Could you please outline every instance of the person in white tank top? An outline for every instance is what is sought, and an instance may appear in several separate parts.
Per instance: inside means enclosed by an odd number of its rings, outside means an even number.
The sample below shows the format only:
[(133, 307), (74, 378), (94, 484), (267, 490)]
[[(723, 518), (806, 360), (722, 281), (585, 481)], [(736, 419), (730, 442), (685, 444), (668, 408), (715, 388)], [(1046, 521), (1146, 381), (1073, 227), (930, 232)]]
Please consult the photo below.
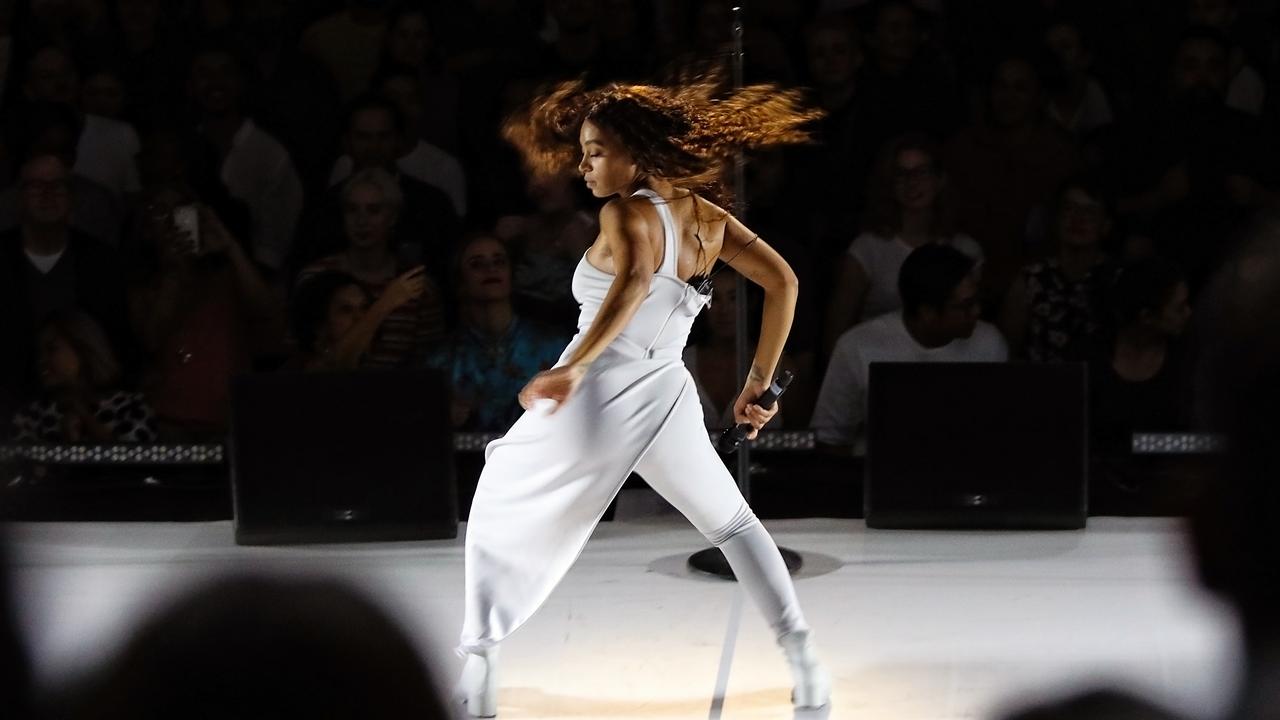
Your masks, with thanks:
[(771, 625), (791, 664), (796, 707), (820, 707), (829, 703), (830, 677), (820, 663), (790, 578), (774, 542), (751, 511), (707, 437), (696, 387), (681, 358), (692, 322), (709, 298), (709, 283), (700, 281), (719, 257), (765, 290), (763, 322), (754, 362), (735, 405), (735, 420), (753, 425), (752, 436), (777, 413), (754, 404), (771, 381), (791, 325), (798, 288), (794, 272), (776, 252), (733, 217), (696, 194), (718, 176), (723, 160), (742, 147), (767, 147), (807, 140), (803, 125), (820, 114), (802, 107), (797, 93), (763, 85), (745, 88), (712, 103), (716, 79), (670, 87), (612, 85), (590, 92), (577, 82), (562, 84), (507, 121), (504, 131), (536, 176), (576, 170), (596, 197), (611, 197), (600, 212), (600, 234), (576, 267), (572, 290), (581, 307), (577, 333), (554, 368), (536, 375), (519, 394), (525, 412), (502, 439), (490, 444), (465, 533), (466, 598), (459, 652), (468, 659), (457, 692), (471, 717), (497, 716), (497, 645), (531, 617), (570, 568), (611, 500), (633, 469), (687, 517), (726, 556), (737, 577)]

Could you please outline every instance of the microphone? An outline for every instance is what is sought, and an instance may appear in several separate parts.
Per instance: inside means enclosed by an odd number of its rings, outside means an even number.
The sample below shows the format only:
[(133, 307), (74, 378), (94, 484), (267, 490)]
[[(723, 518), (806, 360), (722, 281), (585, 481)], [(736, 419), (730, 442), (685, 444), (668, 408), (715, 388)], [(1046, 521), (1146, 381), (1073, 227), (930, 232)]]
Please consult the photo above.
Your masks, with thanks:
[[(785, 391), (794, 379), (794, 374), (788, 370), (783, 370), (774, 380), (770, 387), (753, 403), (765, 409), (771, 408)], [(719, 439), (718, 448), (721, 453), (728, 454), (735, 452), (738, 447), (746, 438), (753, 428), (750, 423), (740, 423), (725, 430)]]

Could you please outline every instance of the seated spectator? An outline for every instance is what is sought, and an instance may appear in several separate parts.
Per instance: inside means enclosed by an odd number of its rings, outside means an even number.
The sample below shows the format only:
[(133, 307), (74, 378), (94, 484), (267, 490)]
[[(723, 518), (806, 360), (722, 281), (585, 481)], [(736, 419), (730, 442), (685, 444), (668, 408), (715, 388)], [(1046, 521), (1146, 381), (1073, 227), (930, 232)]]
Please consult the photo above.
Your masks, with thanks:
[(232, 376), (250, 370), (255, 354), (274, 350), (283, 334), (282, 305), (249, 255), (242, 241), (229, 232), (217, 214), (204, 205), (198, 205), (198, 238), (186, 234), (175, 227), (174, 209), (195, 202), (178, 188), (158, 188), (144, 196), (134, 242), (136, 249), (130, 293), (130, 311), (136, 332), (149, 356), (142, 385), (156, 412), (161, 438), (177, 441), (221, 438), (228, 428), (230, 383)]
[(452, 391), (451, 417), (455, 428), (477, 431), (503, 432), (522, 414), (517, 395), (532, 376), (555, 365), (568, 340), (516, 314), (512, 305), (511, 268), (508, 253), (502, 242), (492, 236), (479, 234), (464, 241), (454, 261), (454, 288), (458, 312), (458, 327), (447, 341), (427, 357), (427, 366), (443, 370), (449, 375)]
[(178, 15), (184, 6), (153, 0), (109, 0), (108, 7), (111, 25), (106, 34), (114, 45), (112, 55), (119, 59), (125, 84), (129, 91), (126, 101), (126, 117), (135, 122), (141, 122), (159, 112), (182, 107), (181, 98), (187, 80), (192, 38), (181, 25)]
[(1028, 259), (1024, 241), (1031, 210), (1048, 202), (1061, 184), (1080, 170), (1082, 163), (1077, 147), (1056, 125), (1044, 121), (1045, 100), (1036, 66), (1024, 56), (1007, 56), (993, 67), (987, 88), (986, 113), (982, 123), (959, 132), (949, 143), (946, 154), (950, 193), (958, 229), (971, 234), (983, 248), (982, 301), (988, 309), (997, 308), (1018, 272)]
[(63, 702), (59, 716), (77, 720), (124, 720), (128, 718), (189, 718), (316, 717), (377, 720), (408, 718), (443, 720), (451, 717), (436, 689), (432, 674), (401, 627), (380, 606), (338, 581), (321, 579), (272, 579), (230, 575), (191, 590), (154, 613), (131, 635), (122, 649)]
[[(356, 173), (342, 187), (342, 225), (346, 240), (346, 249), (308, 265), (299, 275), (298, 284), (323, 271), (340, 271), (352, 275), (362, 285), (368, 298), (381, 298), (402, 276), (419, 265), (398, 255), (392, 245), (393, 231), (405, 200), (395, 179), (383, 169), (373, 168)], [(418, 364), (433, 343), (445, 335), (443, 300), (437, 285), (428, 280), (419, 285), (416, 297), (400, 304), (385, 317), (364, 358), (363, 367), (374, 369), (405, 367)]]
[[(389, 242), (392, 250), (403, 257), (425, 265), (436, 284), (442, 287), (447, 281), (447, 263), (454, 246), (459, 226), (458, 218), (448, 197), (444, 192), (400, 171), (396, 164), (407, 143), (403, 118), (397, 106), (389, 100), (375, 95), (365, 95), (355, 102), (347, 113), (344, 149), (351, 158), (353, 173), (377, 169), (391, 177), (402, 199)], [(298, 259), (304, 263), (339, 251), (345, 244), (343, 233), (343, 186), (337, 186), (309, 203), (299, 241)]]
[(333, 13), (315, 22), (304, 31), (301, 41), (303, 50), (326, 67), (336, 82), (342, 102), (350, 102), (366, 89), (377, 67), (385, 40), (391, 3), (384, 0), (347, 0), (345, 9)]
[[(1267, 99), (1267, 81), (1253, 64), (1253, 60), (1238, 38), (1250, 32), (1248, 15), (1242, 20), (1238, 2), (1234, 0), (1187, 0), (1187, 18), (1190, 24), (1209, 27), (1221, 32), (1229, 44), (1228, 67), (1229, 76), (1225, 100), (1227, 106), (1253, 116), (1261, 116)], [(1253, 30), (1255, 34), (1267, 35), (1267, 30)]]
[(361, 365), (385, 319), (396, 309), (420, 296), (425, 282), (422, 267), (417, 267), (396, 278), (375, 302), (371, 302), (363, 285), (353, 275), (338, 271), (326, 271), (310, 276), (295, 291), (293, 302), (292, 329), (298, 348), (297, 354), (289, 364), (290, 368), (308, 371), (323, 370), (353, 370)]
[(577, 193), (580, 183), (575, 183), (572, 176), (544, 179), (530, 179), (527, 186), (537, 212), (527, 215), (510, 215), (500, 218), (495, 225), (495, 235), (509, 246), (515, 259), (513, 275), (513, 292), (521, 312), (548, 324), (572, 329), (577, 318), (578, 304), (571, 291), (572, 277), (579, 262), (600, 231), (594, 214), (584, 209)]
[[(683, 351), (683, 361), (693, 378), (698, 391), (706, 427), (710, 429), (721, 429), (735, 424), (734, 405), (741, 390), (737, 366), (736, 323), (738, 310), (737, 297), (737, 275), (731, 270), (725, 270), (716, 275), (714, 282), (713, 299), (706, 312), (699, 316), (690, 340)], [(778, 370), (791, 370), (797, 377), (787, 394), (788, 401), (794, 401), (796, 387), (806, 379), (797, 372), (796, 363), (785, 350), (779, 361)], [(770, 429), (780, 429), (788, 427), (784, 414), (785, 410), (780, 402), (778, 412), (770, 424)], [(794, 403), (788, 402), (788, 407), (795, 407)]]
[[(31, 156), (47, 154), (59, 157), (65, 166), (73, 169), (68, 179), (71, 204), (71, 226), (112, 248), (119, 247), (125, 210), (121, 198), (107, 188), (74, 170), (77, 163), (77, 138), (81, 137), (82, 120), (70, 106), (47, 103), (36, 103), (28, 106), (22, 113), (21, 128), (17, 142)], [(20, 187), (18, 183), (0, 192), (0, 230), (6, 230), (17, 226)]]
[(1080, 137), (1111, 123), (1113, 119), (1110, 101), (1098, 80), (1092, 75), (1093, 52), (1080, 23), (1066, 16), (1062, 16), (1049, 21), (1044, 33), (1044, 42), (1054, 61), (1054, 66), (1046, 70), (1047, 117), (1068, 133)]
[(254, 122), (280, 141), (287, 149), (301, 179), (308, 197), (326, 187), (332, 159), (333, 141), (340, 133), (342, 104), (336, 84), (326, 67), (299, 47), (298, 16), (311, 9), (294, 0), (256, 0), (236, 4), (240, 23), (235, 39), (244, 51), (255, 81), (247, 88), (247, 107)]
[(1192, 27), (1179, 38), (1169, 69), (1169, 86), (1167, 100), (1117, 128), (1106, 144), (1107, 175), (1116, 179), (1119, 212), (1139, 231), (1153, 238), (1156, 252), (1183, 268), (1194, 293), (1232, 250), (1230, 240), (1257, 210), (1280, 207), (1280, 176), (1275, 139), (1266, 133), (1256, 119), (1225, 105), (1225, 94), (1228, 83), (1229, 45), (1221, 33), (1210, 28)]
[(1268, 216), (1248, 233), (1246, 246), (1214, 278), (1197, 309), (1197, 327), (1206, 332), (1196, 350), (1204, 355), (1197, 373), (1196, 395), (1205, 426), (1228, 437), (1227, 452), (1202, 484), (1202, 492), (1190, 510), (1190, 549), (1200, 583), (1234, 612), (1239, 621), (1239, 686), (1234, 696), (1228, 699), (1219, 716), (1243, 720), (1261, 720), (1275, 715), (1280, 659), (1280, 525), (1280, 496), (1276, 487), (1276, 470), (1280, 465), (1280, 352), (1276, 330), (1280, 325), (1280, 227), (1275, 216)]
[(839, 279), (833, 288), (828, 309), (824, 347), (829, 351), (842, 334), (862, 320), (878, 317), (901, 308), (898, 281), (901, 265), (915, 248), (931, 243), (952, 245), (972, 258), (976, 266), (982, 262), (982, 250), (972, 238), (954, 232), (946, 198), (948, 181), (937, 146), (925, 136), (905, 135), (885, 148), (870, 186), (865, 229), (850, 245), (842, 262)]
[(303, 189), (289, 153), (279, 141), (261, 129), (245, 114), (244, 105), (246, 70), (242, 60), (231, 50), (211, 44), (197, 52), (190, 66), (189, 94), (199, 114), (199, 131), (219, 152), (221, 158), (220, 177), (231, 195), (247, 204), (250, 211), (252, 227), (248, 238), (251, 257), (269, 271), (279, 270), (289, 255), (295, 230), (303, 207)]
[(953, 72), (942, 55), (941, 46), (931, 40), (928, 26), (933, 19), (912, 0), (877, 0), (868, 4), (865, 13), (866, 44), (868, 51), (868, 61), (861, 71), (860, 90), (866, 109), (863, 131), (873, 139), (876, 147), (905, 132), (922, 132), (939, 137), (950, 133), (961, 121), (961, 102)]
[(13, 441), (18, 442), (150, 442), (156, 439), (154, 414), (142, 394), (120, 390), (121, 367), (102, 328), (87, 314), (78, 310), (59, 310), (48, 317), (39, 332), (37, 366), (43, 396), (18, 412), (13, 419)]
[[(858, 73), (864, 62), (861, 34), (843, 15), (823, 15), (806, 27), (803, 34), (808, 72), (807, 82), (816, 92), (815, 101), (827, 114), (813, 123), (813, 143), (789, 146), (784, 151), (786, 182), (782, 189), (785, 198), (779, 201), (794, 215), (786, 221), (824, 263), (833, 255), (839, 257), (847, 248), (848, 236), (856, 226), (867, 195), (866, 182), (882, 139), (873, 137), (866, 131), (864, 119), (868, 111)], [(822, 277), (822, 285), (806, 284), (809, 291), (829, 284), (833, 278)]]
[(410, 136), (421, 139), (448, 152), (457, 152), (459, 144), (458, 129), (458, 114), (460, 98), (459, 80), (447, 64), (442, 45), (444, 37), (438, 34), (425, 7), (411, 3), (402, 3), (390, 15), (384, 50), (377, 76), (386, 77), (389, 72), (398, 73), (397, 67), (411, 74), (417, 85), (417, 94), (424, 100), (422, 110), (418, 117), (407, 117)]
[(974, 260), (952, 246), (930, 243), (915, 249), (903, 264), (898, 282), (904, 308), (862, 323), (842, 335), (836, 345), (821, 388), (811, 424), (820, 444), (857, 454), (863, 453), (869, 367), (872, 362), (1004, 362), (1009, 355), (1005, 341), (993, 326), (979, 320), (978, 287), (973, 275)]
[[(412, 134), (407, 134), (402, 152), (394, 164), (399, 171), (447, 194), (458, 217), (466, 216), (466, 178), (461, 163), (452, 154)], [(419, 126), (429, 102), (414, 75), (405, 69), (391, 69), (375, 78), (375, 88), (381, 95), (395, 104), (409, 129)], [(338, 185), (350, 175), (354, 166), (351, 156), (343, 154), (334, 165), (330, 177), (330, 185)]]
[(1114, 319), (1114, 334), (1093, 365), (1090, 379), (1092, 446), (1097, 455), (1114, 457), (1129, 454), (1133, 432), (1165, 432), (1185, 429), (1188, 417), (1181, 352), (1177, 341), (1185, 329), (1191, 314), (1188, 285), (1182, 272), (1168, 261), (1156, 258), (1125, 267), (1120, 272), (1112, 293), (1111, 303)]
[(59, 157), (37, 154), (21, 167), (19, 182), (19, 226), (0, 234), (0, 333), (7, 350), (0, 354), (0, 381), (22, 395), (22, 389), (35, 387), (31, 361), (35, 356), (36, 329), (52, 312), (76, 306), (92, 314), (105, 330), (114, 347), (130, 358), (132, 342), (129, 336), (124, 288), (115, 251), (71, 227), (71, 182), (69, 169)]
[(1078, 179), (1065, 184), (1056, 199), (1053, 226), (1058, 242), (1056, 255), (1024, 267), (1009, 290), (1003, 306), (1000, 325), (1014, 357), (1040, 362), (1084, 360), (1094, 351), (1100, 330), (1107, 322), (1105, 302), (1117, 270), (1105, 249), (1112, 225), (1109, 209), (1101, 187), (1088, 180)]
[[(76, 147), (76, 173), (93, 181), (122, 197), (134, 194), (140, 189), (135, 159), (140, 147), (139, 138), (132, 125), (120, 120), (87, 112), (83, 117)], [(29, 61), (23, 92), (28, 103), (52, 103), (80, 109), (82, 97), (79, 71), (71, 57), (61, 48), (50, 45), (37, 50)]]
[(123, 79), (117, 70), (107, 66), (99, 66), (88, 71), (81, 85), (80, 106), (85, 115), (117, 120), (122, 120), (125, 109), (126, 90)]

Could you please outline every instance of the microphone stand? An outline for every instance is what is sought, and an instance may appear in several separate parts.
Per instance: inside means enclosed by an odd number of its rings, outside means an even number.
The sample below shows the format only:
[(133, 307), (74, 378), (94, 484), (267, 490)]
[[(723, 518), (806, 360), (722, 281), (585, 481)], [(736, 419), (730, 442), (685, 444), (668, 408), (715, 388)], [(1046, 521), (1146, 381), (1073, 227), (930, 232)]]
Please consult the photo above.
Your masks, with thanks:
[[(738, 377), (746, 378), (750, 370), (751, 359), (748, 343), (748, 308), (746, 279), (739, 273), (736, 279), (736, 366)], [(692, 554), (687, 561), (691, 569), (732, 580), (736, 579), (725, 557), (718, 548), (713, 547)], [(742, 6), (733, 6), (733, 39), (732, 70), (734, 90), (741, 90), (744, 84), (743, 68), (744, 64)], [(742, 219), (746, 209), (745, 192), (746, 188), (744, 155), (740, 150), (735, 157), (734, 170), (734, 193), (733, 210), (735, 217)], [(742, 443), (737, 450), (736, 479), (744, 499), (750, 503), (750, 441)], [(779, 547), (780, 552), (790, 574), (794, 575), (803, 566), (803, 560), (799, 554), (791, 550)]]

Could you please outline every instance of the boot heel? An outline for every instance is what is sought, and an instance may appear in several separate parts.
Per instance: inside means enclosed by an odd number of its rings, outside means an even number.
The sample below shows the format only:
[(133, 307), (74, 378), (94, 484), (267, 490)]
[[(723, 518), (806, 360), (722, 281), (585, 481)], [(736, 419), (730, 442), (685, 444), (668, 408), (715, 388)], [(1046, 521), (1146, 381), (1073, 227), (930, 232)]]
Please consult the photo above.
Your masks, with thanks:
[(791, 671), (794, 685), (792, 695), (793, 706), (797, 709), (818, 709), (826, 706), (830, 703), (831, 677), (817, 657), (816, 650), (806, 630), (782, 636), (779, 641), (785, 652)]

